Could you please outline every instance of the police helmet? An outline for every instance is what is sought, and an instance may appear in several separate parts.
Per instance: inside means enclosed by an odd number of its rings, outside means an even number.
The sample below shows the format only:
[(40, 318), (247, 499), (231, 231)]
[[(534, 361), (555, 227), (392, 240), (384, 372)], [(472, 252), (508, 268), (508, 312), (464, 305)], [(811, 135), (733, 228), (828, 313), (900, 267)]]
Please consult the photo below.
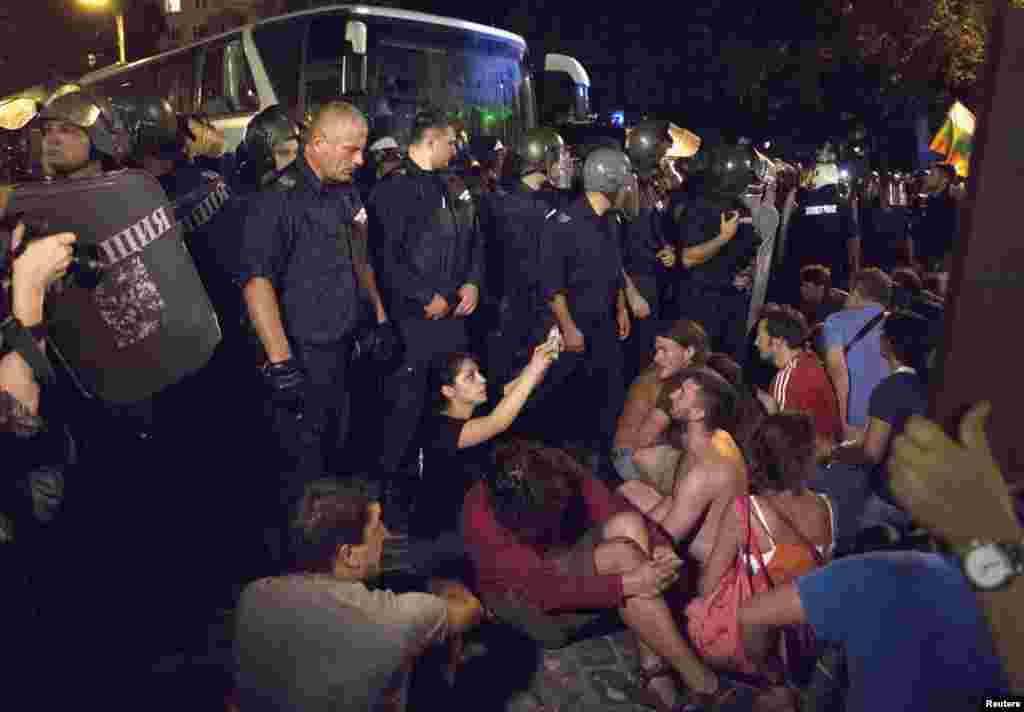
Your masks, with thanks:
[(109, 101), (76, 88), (65, 93), (58, 91), (45, 105), (39, 116), (42, 121), (63, 121), (79, 127), (86, 132), (90, 140), (92, 151), (96, 154), (101, 154), (117, 161), (121, 161), (129, 154), (131, 147), (131, 138), (123, 123)]
[(661, 160), (673, 143), (673, 139), (669, 131), (670, 122), (664, 121), (651, 120), (642, 122), (630, 130), (626, 142), (626, 151), (635, 169), (643, 176), (649, 176), (656, 170)]
[(289, 140), (300, 140), (300, 128), (284, 108), (278, 105), (272, 105), (255, 116), (249, 123), (247, 127), (244, 142), (246, 155), (249, 160), (273, 166), (273, 146)]
[(183, 146), (180, 134), (177, 116), (168, 101), (161, 96), (129, 96), (113, 98), (111, 101), (132, 138), (133, 152), (136, 156), (155, 155), (171, 157), (180, 153)]
[(584, 164), (583, 175), (584, 190), (588, 192), (596, 192), (608, 194), (614, 194), (629, 183), (632, 178), (632, 165), (627, 155), (621, 151), (609, 148), (602, 147), (594, 150), (589, 154)]
[(750, 185), (759, 182), (754, 169), (755, 161), (749, 146), (731, 145), (720, 145), (704, 153), (702, 170), (704, 194), (710, 198), (720, 200), (734, 200), (743, 195)]
[(529, 130), (525, 135), (521, 152), (524, 168), (535, 171), (542, 170), (551, 164), (559, 161), (560, 157), (565, 145), (564, 141), (560, 134), (550, 127), (539, 127)]

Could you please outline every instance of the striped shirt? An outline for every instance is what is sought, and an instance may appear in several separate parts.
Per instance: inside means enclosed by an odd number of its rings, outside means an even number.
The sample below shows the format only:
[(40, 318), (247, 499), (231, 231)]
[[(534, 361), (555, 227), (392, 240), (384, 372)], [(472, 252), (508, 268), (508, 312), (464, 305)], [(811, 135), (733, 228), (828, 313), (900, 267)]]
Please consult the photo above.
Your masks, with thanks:
[(812, 352), (801, 351), (777, 373), (771, 385), (771, 395), (778, 404), (780, 412), (787, 411), (801, 411), (809, 413), (813, 417), (816, 434), (819, 438), (834, 442), (840, 440), (842, 435), (837, 398), (832, 384), (822, 364)]

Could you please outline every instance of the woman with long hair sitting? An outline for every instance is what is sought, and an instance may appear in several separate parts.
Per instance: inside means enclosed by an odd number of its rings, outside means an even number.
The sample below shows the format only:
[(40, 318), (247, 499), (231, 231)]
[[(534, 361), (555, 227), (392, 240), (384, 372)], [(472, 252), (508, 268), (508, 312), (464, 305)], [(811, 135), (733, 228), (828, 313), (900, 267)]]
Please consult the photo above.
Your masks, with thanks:
[(699, 598), (689, 604), (687, 614), (690, 634), (698, 650), (708, 663), (778, 682), (780, 669), (766, 668), (761, 656), (748, 656), (736, 636), (738, 608), (722, 605), (731, 593), (723, 589), (740, 585), (741, 578), (750, 577), (754, 592), (785, 584), (827, 562), (831, 557), (834, 546), (832, 507), (827, 498), (809, 490), (806, 485), (815, 469), (815, 431), (811, 417), (804, 413), (781, 413), (767, 416), (752, 436), (748, 447), (750, 495), (736, 498), (735, 506), (726, 511), (719, 527), (717, 539), (699, 580)]
[(431, 392), (435, 400), (433, 412), (429, 415), (422, 432), (422, 481), (415, 505), (411, 532), (414, 537), (435, 542), (433, 553), (424, 551), (419, 557), (419, 567), (429, 569), (446, 559), (461, 557), (462, 547), (458, 532), (460, 513), (466, 492), (494, 466), (492, 447), (494, 439), (509, 429), (557, 356), (559, 347), (549, 341), (535, 348), (530, 361), (519, 375), (504, 388), (504, 396), (489, 414), (477, 417), (476, 410), (488, 401), (487, 381), (481, 371), (478, 359), (472, 354), (461, 352), (452, 353), (436, 363), (431, 375)]

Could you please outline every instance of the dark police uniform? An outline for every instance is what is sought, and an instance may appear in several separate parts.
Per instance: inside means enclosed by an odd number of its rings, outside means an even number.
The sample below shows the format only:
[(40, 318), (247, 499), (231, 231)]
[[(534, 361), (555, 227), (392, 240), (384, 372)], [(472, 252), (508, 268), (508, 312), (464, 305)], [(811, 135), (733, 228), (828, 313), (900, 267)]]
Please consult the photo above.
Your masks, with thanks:
[(259, 276), (270, 280), (276, 291), (285, 330), (293, 355), (305, 373), (304, 404), (298, 413), (282, 407), (272, 408), (274, 426), (285, 460), (283, 472), (295, 496), (305, 483), (337, 469), (335, 458), (344, 445), (348, 433), (349, 405), (346, 376), (351, 347), (350, 336), (357, 322), (359, 298), (351, 245), (354, 214), (362, 221), (366, 213), (354, 203), (356, 196), (344, 186), (321, 183), (301, 152), (298, 158), (278, 179), (278, 184), (259, 195), (246, 218), (240, 262), (242, 285)]
[(484, 224), (487, 236), (488, 295), (498, 303), (498, 333), (489, 350), (489, 370), (498, 383), (505, 383), (514, 376), (513, 371), (528, 363), (534, 346), (544, 339), (553, 321), (550, 312), (540, 292), (539, 274), (540, 254), (540, 238), (546, 222), (554, 218), (558, 212), (555, 204), (557, 196), (550, 190), (533, 190), (522, 181), (500, 188), (489, 197), (490, 217)]
[[(404, 346), (403, 363), (390, 383), (392, 390), (379, 463), (386, 476), (395, 473), (409, 452), (423, 416), (430, 366), (440, 357), (466, 348), (468, 340), (465, 318), (452, 316), (460, 300), (457, 293), (464, 284), (475, 284), (483, 295), (484, 252), (474, 202), (464, 183), (453, 174), (423, 170), (407, 159), (399, 171), (377, 184), (370, 197), (371, 257), (390, 319), (396, 323)], [(448, 316), (434, 321), (427, 318), (424, 309), (438, 293), (446, 299), (450, 308)]]
[(610, 215), (598, 216), (585, 195), (573, 203), (566, 212), (547, 222), (541, 237), (539, 266), (541, 294), (546, 302), (561, 292), (565, 295), (571, 316), (585, 338), (585, 347), (572, 381), (572, 390), (576, 398), (564, 402), (573, 411), (566, 414), (566, 423), (578, 424), (577, 438), (599, 452), (609, 452), (617, 419), (624, 403), (625, 387), (623, 356), (616, 318), (618, 291), (624, 288), (622, 257), (618, 237)]
[[(760, 241), (751, 221), (743, 221), (738, 225), (736, 234), (716, 255), (706, 262), (686, 270), (678, 285), (680, 317), (702, 323), (715, 351), (725, 352), (741, 362), (746, 351), (746, 324), (749, 306), (749, 294), (735, 287), (733, 282), (738, 273), (749, 266), (755, 258)], [(713, 239), (718, 235), (721, 225), (721, 214), (736, 210), (737, 206), (711, 200), (702, 196), (694, 199), (689, 210), (684, 232), (683, 248), (694, 247)]]
[(908, 235), (913, 239), (915, 256), (929, 271), (944, 271), (944, 258), (952, 249), (955, 238), (959, 233), (959, 206), (948, 190), (927, 196), (921, 210), (914, 214), (908, 226)]
[(795, 305), (799, 304), (799, 268), (811, 264), (821, 264), (831, 269), (832, 277), (832, 286), (845, 290), (851, 276), (849, 267), (848, 242), (859, 237), (858, 229), (849, 200), (840, 196), (837, 185), (827, 185), (815, 190), (800, 191), (797, 195), (797, 203), (788, 228), (786, 254), (778, 295), (780, 299)]

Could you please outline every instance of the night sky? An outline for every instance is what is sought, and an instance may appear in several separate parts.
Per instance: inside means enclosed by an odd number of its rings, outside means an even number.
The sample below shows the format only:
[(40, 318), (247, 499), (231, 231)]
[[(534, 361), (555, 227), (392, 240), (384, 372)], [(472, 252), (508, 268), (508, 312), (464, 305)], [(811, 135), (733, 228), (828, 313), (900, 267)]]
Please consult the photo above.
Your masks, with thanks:
[[(696, 3), (624, 3), (614, 7), (593, 3), (586, 5), (548, 0), (512, 0), (508, 3), (459, 0), (402, 0), (379, 3), (468, 19), (502, 27), (526, 36), (536, 69), (546, 51), (575, 55), (587, 68), (592, 78), (592, 102), (596, 110), (644, 111), (705, 132), (721, 128), (731, 133), (763, 135), (791, 125), (795, 118), (820, 132), (824, 125), (831, 131), (845, 109), (859, 104), (858, 92), (847, 90), (844, 79), (829, 78), (818, 62), (818, 47), (828, 44), (836, 22), (822, 8), (827, 0), (778, 0), (774, 3), (751, 3), (747, 0), (708, 0)], [(83, 62), (88, 51), (113, 53), (114, 37), (112, 16), (77, 9), (74, 0), (17, 0), (0, 9), (0, 96), (56, 75), (73, 76), (84, 70)], [(786, 45), (792, 66), (775, 74), (769, 100), (753, 108), (743, 105), (738, 95), (764, 71), (763, 51), (775, 51)], [(138, 58), (146, 40), (142, 5), (152, 0), (125, 0), (129, 60)], [(802, 101), (809, 83), (827, 87), (832, 82), (830, 102), (810, 110)], [(583, 13), (587, 8), (603, 8), (600, 17)]]

